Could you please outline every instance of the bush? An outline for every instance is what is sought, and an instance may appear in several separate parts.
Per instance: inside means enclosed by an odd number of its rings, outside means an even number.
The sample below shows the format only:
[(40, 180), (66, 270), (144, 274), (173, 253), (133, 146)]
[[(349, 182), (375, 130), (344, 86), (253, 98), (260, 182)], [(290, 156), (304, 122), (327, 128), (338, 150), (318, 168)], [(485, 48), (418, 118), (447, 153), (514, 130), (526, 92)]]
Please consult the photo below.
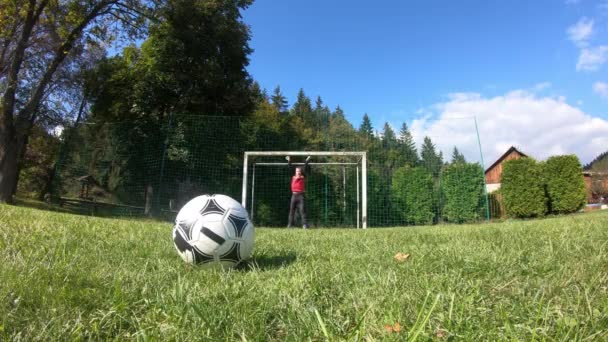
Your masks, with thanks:
[(435, 217), (434, 206), (433, 181), (433, 177), (426, 169), (419, 167), (412, 168), (408, 166), (398, 169), (394, 174), (391, 186), (391, 194), (397, 209), (397, 214), (401, 216), (402, 220), (410, 224), (421, 225), (432, 224)]
[(519, 159), (506, 161), (503, 165), (502, 179), (501, 184), (501, 193), (503, 197), (504, 205), (507, 215), (522, 218), (543, 216), (547, 211), (546, 201), (544, 187), (542, 179), (542, 170), (540, 165), (532, 158), (523, 158)]
[(573, 155), (557, 156), (551, 157), (543, 164), (544, 178), (548, 200), (549, 212), (556, 214), (565, 214), (575, 212), (583, 208), (586, 202), (586, 190), (582, 173), (582, 167), (577, 157)]
[(457, 163), (448, 166), (443, 169), (441, 179), (441, 191), (444, 197), (443, 210), (443, 216), (446, 221), (456, 223), (469, 222), (477, 220), (481, 217), (485, 204), (485, 197), (483, 177), (484, 173), (480, 164), (461, 163)]

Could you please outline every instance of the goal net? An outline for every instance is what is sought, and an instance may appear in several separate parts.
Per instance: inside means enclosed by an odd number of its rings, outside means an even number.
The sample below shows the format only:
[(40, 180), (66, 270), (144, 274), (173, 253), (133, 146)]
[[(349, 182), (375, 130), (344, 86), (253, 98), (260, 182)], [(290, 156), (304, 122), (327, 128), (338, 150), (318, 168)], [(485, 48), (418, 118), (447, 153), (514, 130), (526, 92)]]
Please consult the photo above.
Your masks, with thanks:
[[(311, 159), (309, 163), (310, 173), (306, 175), (305, 208), (309, 224), (318, 227), (348, 227), (367, 228), (367, 152), (330, 152), (308, 151), (251, 151), (244, 153), (243, 170), (242, 203), (247, 209), (254, 223), (264, 226), (287, 226), (287, 221), (291, 194), (290, 181), (294, 171), (289, 166), (285, 157), (290, 156), (292, 167), (303, 167), (305, 159), (310, 155)], [(295, 222), (301, 222), (299, 217)]]

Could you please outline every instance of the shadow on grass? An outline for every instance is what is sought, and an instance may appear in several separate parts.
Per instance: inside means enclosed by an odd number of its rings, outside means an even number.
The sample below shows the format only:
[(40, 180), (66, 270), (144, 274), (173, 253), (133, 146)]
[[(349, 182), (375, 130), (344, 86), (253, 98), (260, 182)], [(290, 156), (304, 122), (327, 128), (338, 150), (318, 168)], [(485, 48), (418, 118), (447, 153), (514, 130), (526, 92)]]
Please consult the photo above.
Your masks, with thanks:
[(269, 256), (267, 255), (263, 255), (254, 257), (254, 259), (240, 265), (238, 269), (243, 271), (256, 270), (261, 270), (261, 271), (281, 268), (289, 265), (296, 261), (297, 257), (295, 253), (290, 252), (285, 254)]

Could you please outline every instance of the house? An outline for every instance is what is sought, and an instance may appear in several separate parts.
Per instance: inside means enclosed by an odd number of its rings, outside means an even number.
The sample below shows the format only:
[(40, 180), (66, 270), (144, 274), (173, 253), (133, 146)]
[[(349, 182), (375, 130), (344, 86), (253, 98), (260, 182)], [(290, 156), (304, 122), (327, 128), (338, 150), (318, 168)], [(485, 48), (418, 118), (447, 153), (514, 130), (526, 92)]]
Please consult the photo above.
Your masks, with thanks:
[[(587, 203), (599, 203), (608, 201), (608, 173), (604, 172), (599, 172), (583, 171), (583, 175), (587, 194)], [(487, 193), (491, 193), (494, 192), (500, 188), (502, 172), (502, 164), (508, 160), (518, 159), (529, 156), (512, 146), (488, 168), (487, 168), (485, 172)]]
[(492, 193), (500, 188), (502, 172), (502, 165), (505, 161), (510, 160), (523, 158), (528, 156), (516, 148), (512, 146), (485, 171), (487, 192)]
[(583, 171), (583, 175), (586, 189), (587, 199), (587, 203), (598, 203), (596, 204), (608, 203), (608, 172), (603, 172)]

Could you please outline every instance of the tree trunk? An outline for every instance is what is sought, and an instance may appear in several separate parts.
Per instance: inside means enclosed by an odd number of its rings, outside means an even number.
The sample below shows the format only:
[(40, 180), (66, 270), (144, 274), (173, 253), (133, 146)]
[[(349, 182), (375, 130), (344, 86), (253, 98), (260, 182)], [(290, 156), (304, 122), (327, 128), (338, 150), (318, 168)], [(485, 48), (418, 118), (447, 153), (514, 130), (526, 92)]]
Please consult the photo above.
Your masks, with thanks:
[(17, 193), (17, 189), (20, 178), (20, 174), (25, 158), (29, 141), (29, 137), (31, 132), (31, 127), (28, 127), (26, 132), (23, 134), (21, 139), (17, 139), (17, 147), (18, 155), (17, 160), (16, 179), (12, 193), (13, 197)]
[(17, 176), (18, 168), (19, 144), (13, 135), (12, 139), (3, 140), (7, 143), (0, 146), (0, 203), (13, 203), (13, 196), (16, 186), (18, 178)]

